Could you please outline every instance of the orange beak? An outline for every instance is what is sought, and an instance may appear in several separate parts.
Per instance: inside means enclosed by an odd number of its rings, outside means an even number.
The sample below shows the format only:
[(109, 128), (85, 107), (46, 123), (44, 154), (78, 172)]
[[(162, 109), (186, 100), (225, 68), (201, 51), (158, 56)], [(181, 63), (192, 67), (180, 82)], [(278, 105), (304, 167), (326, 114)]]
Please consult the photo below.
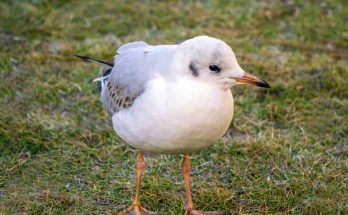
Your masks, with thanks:
[(270, 88), (270, 85), (265, 81), (264, 80), (257, 77), (253, 75), (246, 73), (243, 77), (239, 78), (234, 78), (237, 82), (238, 83), (254, 85), (260, 87), (266, 88)]

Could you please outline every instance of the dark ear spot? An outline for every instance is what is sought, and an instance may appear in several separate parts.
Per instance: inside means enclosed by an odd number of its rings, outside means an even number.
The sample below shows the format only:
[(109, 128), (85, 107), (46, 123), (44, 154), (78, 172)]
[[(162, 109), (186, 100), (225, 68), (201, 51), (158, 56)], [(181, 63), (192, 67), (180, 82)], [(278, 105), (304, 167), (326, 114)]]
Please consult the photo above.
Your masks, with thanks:
[(199, 75), (198, 70), (192, 61), (189, 66), (189, 68), (191, 72), (194, 77), (198, 77)]

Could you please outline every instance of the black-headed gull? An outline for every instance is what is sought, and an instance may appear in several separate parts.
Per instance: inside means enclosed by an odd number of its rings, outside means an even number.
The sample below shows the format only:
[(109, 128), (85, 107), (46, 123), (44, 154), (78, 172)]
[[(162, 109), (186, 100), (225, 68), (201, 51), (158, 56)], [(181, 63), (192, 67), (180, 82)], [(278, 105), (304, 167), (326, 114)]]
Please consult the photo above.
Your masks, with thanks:
[(205, 212), (194, 209), (192, 201), (190, 186), (190, 162), (188, 154), (192, 153), (212, 145), (221, 138), (228, 128), (232, 120), (234, 107), (232, 94), (230, 89), (233, 85), (246, 83), (261, 87), (270, 88), (267, 82), (247, 73), (240, 67), (232, 50), (226, 43), (221, 40), (206, 36), (200, 36), (185, 41), (178, 45), (161, 45), (153, 46), (143, 42), (134, 42), (123, 45), (118, 49), (113, 63), (92, 59), (88, 57), (78, 56), (86, 60), (96, 61), (105, 65), (100, 76), (95, 80), (100, 82), (102, 103), (106, 110), (112, 117), (113, 126), (117, 134), (129, 145), (139, 150), (138, 154), (137, 171), (136, 195), (132, 206), (119, 214), (157, 214), (144, 209), (140, 203), (140, 184), (145, 165), (142, 151), (169, 154), (183, 154), (182, 171), (184, 178), (187, 198), (185, 206), (185, 214), (223, 214), (223, 212)]

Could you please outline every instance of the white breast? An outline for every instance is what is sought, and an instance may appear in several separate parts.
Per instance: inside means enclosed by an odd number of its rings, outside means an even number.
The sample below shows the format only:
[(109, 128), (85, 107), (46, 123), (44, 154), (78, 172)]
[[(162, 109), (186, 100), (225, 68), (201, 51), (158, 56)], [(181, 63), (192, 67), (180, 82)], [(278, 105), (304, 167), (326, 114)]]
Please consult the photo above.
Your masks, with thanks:
[(184, 79), (171, 82), (166, 81), (162, 78), (158, 78), (149, 82), (145, 92), (137, 98), (132, 106), (113, 115), (113, 125), (115, 130), (122, 139), (128, 144), (138, 149), (151, 152), (175, 154), (180, 154), (193, 152), (209, 146), (221, 138), (224, 133), (227, 129), (233, 117), (233, 98), (230, 90), (222, 90), (208, 84), (197, 81), (188, 80)]

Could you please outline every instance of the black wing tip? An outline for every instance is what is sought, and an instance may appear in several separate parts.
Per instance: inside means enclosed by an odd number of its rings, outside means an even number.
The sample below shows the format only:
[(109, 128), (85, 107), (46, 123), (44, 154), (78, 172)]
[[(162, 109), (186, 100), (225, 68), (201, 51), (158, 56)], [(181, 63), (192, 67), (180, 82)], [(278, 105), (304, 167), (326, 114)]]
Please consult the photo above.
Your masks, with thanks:
[(86, 56), (79, 55), (75, 54), (73, 54), (73, 56), (77, 57), (87, 62), (88, 62), (92, 59)]
[(113, 65), (115, 64), (101, 60), (96, 59), (88, 57), (89, 56), (84, 56), (76, 54), (73, 54), (73, 56), (77, 57), (87, 62), (94, 62), (92, 61), (107, 65), (111, 67), (115, 66)]
[(261, 80), (258, 84), (259, 87), (266, 88), (271, 88), (271, 87), (265, 80), (261, 79)]
[(73, 54), (73, 56), (83, 59), (88, 59), (89, 57), (76, 54)]

